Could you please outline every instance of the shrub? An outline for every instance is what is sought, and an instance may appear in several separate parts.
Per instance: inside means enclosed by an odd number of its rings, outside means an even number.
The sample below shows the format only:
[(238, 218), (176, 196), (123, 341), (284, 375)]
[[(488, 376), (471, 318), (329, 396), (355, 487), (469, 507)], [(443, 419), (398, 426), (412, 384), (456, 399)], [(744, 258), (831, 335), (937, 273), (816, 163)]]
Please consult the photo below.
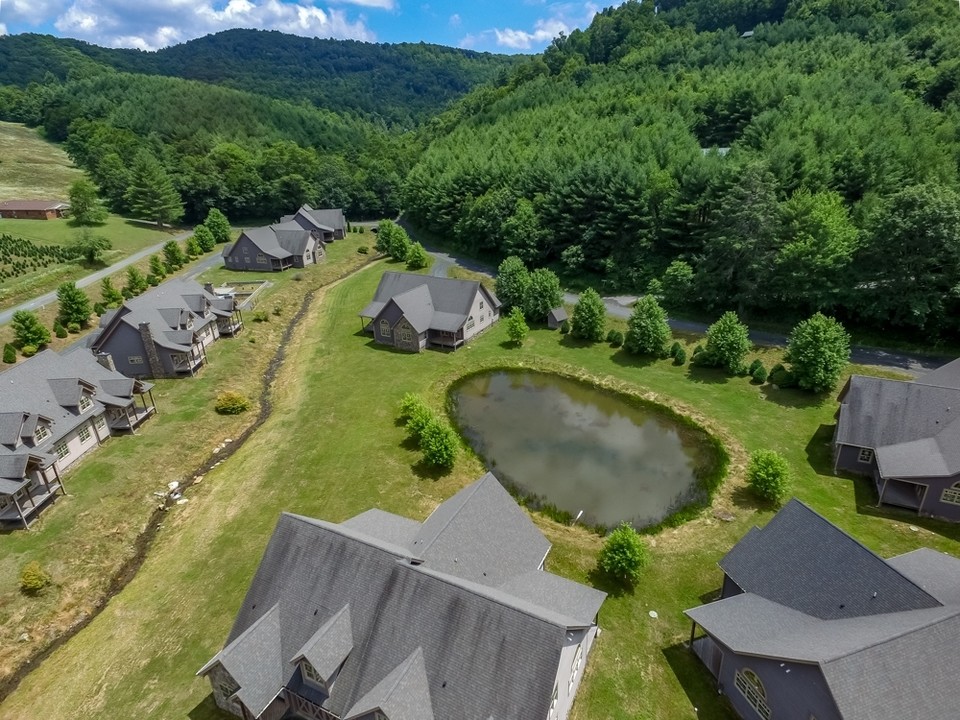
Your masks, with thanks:
[(3, 350), (3, 362), (7, 364), (12, 364), (16, 362), (16, 349), (11, 343), (5, 343)]
[(410, 436), (416, 439), (419, 443), (426, 428), (434, 418), (433, 412), (424, 403), (413, 408), (406, 422), (405, 426)]
[(787, 370), (781, 365), (778, 364), (768, 375), (769, 382), (781, 388), (791, 388), (796, 386), (796, 379), (793, 373)]
[(81, 327), (80, 323), (74, 322), (70, 322), (67, 326), (68, 333), (75, 334), (80, 333)]
[(612, 347), (617, 348), (623, 345), (624, 339), (624, 335), (620, 330), (613, 329), (608, 332), (607, 337), (607, 341)]
[(749, 351), (751, 346), (748, 335), (748, 329), (734, 312), (726, 312), (707, 329), (707, 344), (702, 359), (698, 359), (698, 364), (708, 366), (725, 368), (729, 373), (737, 373), (741, 370), (744, 358)]
[(570, 325), (568, 320), (564, 320), (561, 324), (560, 329), (561, 334), (568, 334), (570, 331)]
[(611, 577), (631, 585), (639, 579), (643, 569), (650, 563), (649, 550), (640, 536), (629, 524), (623, 523), (607, 536), (598, 558), (598, 568)]
[(98, 316), (102, 316), (107, 310), (107, 306), (104, 302), (99, 302), (94, 304), (93, 309), (94, 313), (98, 315)]
[(747, 471), (748, 484), (753, 492), (762, 499), (779, 504), (789, 495), (790, 476), (789, 467), (786, 461), (778, 452), (771, 450), (758, 450), (751, 453)]
[(406, 268), (411, 271), (425, 268), (430, 265), (430, 257), (419, 242), (413, 242), (408, 247), (406, 257)]
[(679, 342), (675, 341), (672, 345), (670, 349), (670, 357), (675, 359), (678, 353), (683, 349)]
[(357, 252), (360, 254), (365, 254), (363, 255), (369, 254), (369, 247), (365, 245), (362, 245), (357, 248)]
[(676, 366), (682, 366), (686, 363), (687, 359), (687, 355), (685, 350), (681, 347), (673, 357), (673, 364)]
[(51, 584), (52, 580), (50, 576), (37, 561), (30, 561), (24, 565), (21, 569), (19, 577), (19, 585), (21, 592), (31, 595), (39, 594), (44, 589)]
[(421, 408), (425, 408), (426, 404), (422, 397), (413, 393), (405, 393), (401, 399), (399, 406), (399, 420), (406, 422)]
[(160, 278), (156, 275), (151, 273), (146, 276), (146, 281), (150, 286), (155, 287), (160, 284)]
[(292, 277), (293, 281), (299, 282), (303, 281), (304, 277), (303, 273), (295, 273)]
[(38, 347), (34, 345), (28, 345), (23, 346), (21, 351), (24, 357), (31, 357), (35, 355), (38, 351)]
[(13, 313), (11, 323), (14, 334), (14, 345), (19, 347), (30, 346), (38, 347), (49, 343), (51, 338), (50, 332), (40, 321), (35, 313), (21, 310)]
[(254, 322), (259, 322), (257, 323), (265, 322), (269, 322), (269, 317), (266, 311), (260, 310), (256, 310), (253, 314), (252, 318)]
[(280, 304), (275, 304), (272, 310), (272, 314), (275, 316), (279, 317), (280, 316), (282, 312), (282, 308)]
[(758, 384), (762, 384), (766, 382), (768, 375), (767, 371), (761, 363), (750, 372), (751, 376), (754, 383)]
[(55, 321), (53, 328), (54, 334), (56, 337), (61, 339), (66, 338), (68, 334), (67, 330), (59, 321)]
[(365, 234), (366, 230), (365, 226), (360, 226), (359, 231), (360, 234)]
[(215, 406), (215, 410), (218, 414), (225, 415), (237, 415), (249, 409), (251, 405), (250, 400), (243, 395), (234, 391), (227, 391), (220, 394), (217, 398)]
[(749, 366), (748, 373), (752, 376), (753, 374), (758, 368), (763, 366), (761, 359), (754, 359)]
[(667, 316), (663, 309), (652, 295), (645, 295), (636, 302), (628, 322), (628, 330), (625, 340), (625, 347), (629, 353), (644, 355), (662, 356), (671, 336), (671, 332), (667, 322)]
[(850, 358), (850, 338), (841, 324), (833, 318), (818, 312), (810, 318), (799, 323), (792, 330), (788, 344), (788, 354), (792, 372), (800, 388), (817, 393), (831, 390), (835, 388)]
[(420, 445), (424, 455), (424, 461), (430, 465), (443, 468), (451, 468), (455, 462), (459, 441), (456, 433), (448, 423), (433, 415), (425, 425), (420, 435)]

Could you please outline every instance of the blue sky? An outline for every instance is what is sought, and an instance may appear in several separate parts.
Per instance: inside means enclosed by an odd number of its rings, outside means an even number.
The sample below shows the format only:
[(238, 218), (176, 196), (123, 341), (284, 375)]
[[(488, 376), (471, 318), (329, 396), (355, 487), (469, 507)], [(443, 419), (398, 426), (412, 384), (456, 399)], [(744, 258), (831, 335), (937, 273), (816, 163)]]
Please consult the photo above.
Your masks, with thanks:
[(0, 0), (0, 33), (39, 32), (80, 39), (106, 46), (155, 49), (233, 27), (273, 29), (305, 36), (345, 38), (381, 42), (426, 42), (493, 52), (540, 52), (558, 33), (586, 27), (601, 5), (587, 1), (553, 2), (546, 0), (472, 0), (464, 3), (447, 0)]

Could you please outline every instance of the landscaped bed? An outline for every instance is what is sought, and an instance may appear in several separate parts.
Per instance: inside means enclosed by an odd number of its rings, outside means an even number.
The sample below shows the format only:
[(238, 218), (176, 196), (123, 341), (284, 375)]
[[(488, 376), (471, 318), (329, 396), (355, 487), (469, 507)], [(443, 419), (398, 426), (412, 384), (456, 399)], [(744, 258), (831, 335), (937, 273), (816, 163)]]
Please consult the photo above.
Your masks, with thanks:
[[(584, 345), (565, 342), (559, 333), (534, 329), (521, 349), (512, 349), (502, 322), (456, 353), (403, 354), (374, 344), (359, 328), (356, 313), (370, 300), (384, 262), (320, 293), (289, 345), (287, 360), (274, 387), (272, 415), (233, 456), (188, 493), (191, 502), (170, 513), (141, 571), (92, 623), (46, 661), (0, 707), (0, 718), (222, 718), (210, 699), (209, 685), (193, 675), (223, 643), (279, 513), (285, 510), (339, 522), (373, 506), (418, 519), (484, 471), (480, 461), (464, 451), (449, 474), (426, 474), (395, 417), (403, 393), (417, 392), (441, 409), (450, 383), (467, 373), (502, 364), (548, 370), (563, 369), (680, 409), (720, 439), (731, 454), (729, 477), (716, 492), (713, 506), (683, 524), (648, 537), (653, 561), (632, 594), (609, 586), (593, 572), (602, 538), (585, 528), (560, 524), (537, 514), (535, 520), (553, 544), (546, 568), (582, 582), (592, 582), (611, 593), (599, 615), (603, 634), (593, 650), (572, 716), (573, 720), (733, 718), (705, 670), (683, 646), (691, 628), (681, 610), (699, 605), (719, 587), (721, 574), (715, 563), (754, 524), (767, 522), (773, 508), (758, 507), (744, 488), (745, 452), (768, 447), (784, 453), (796, 476), (795, 495), (884, 556), (926, 546), (960, 555), (960, 527), (916, 518), (906, 513), (877, 513), (868, 483), (832, 477), (829, 444), (836, 402), (704, 370), (633, 358), (603, 343)], [(207, 420), (197, 407), (191, 428)], [(764, 363), (773, 364), (777, 351), (764, 351)], [(160, 412), (172, 410), (160, 399)]]

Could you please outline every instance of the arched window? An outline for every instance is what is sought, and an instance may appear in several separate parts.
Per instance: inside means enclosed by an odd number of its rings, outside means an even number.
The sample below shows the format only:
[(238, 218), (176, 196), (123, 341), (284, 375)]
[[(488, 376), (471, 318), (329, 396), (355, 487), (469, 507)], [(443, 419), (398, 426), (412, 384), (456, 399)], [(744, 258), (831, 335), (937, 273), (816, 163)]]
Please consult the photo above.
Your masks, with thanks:
[(386, 337), (391, 337), (392, 334), (391, 329), (389, 322), (385, 319), (380, 321), (380, 332), (381, 336)]
[(767, 703), (767, 696), (763, 685), (758, 676), (752, 671), (748, 669), (737, 670), (735, 677), (735, 685), (737, 689), (763, 720), (769, 720), (771, 716), (770, 706)]
[(941, 500), (943, 502), (951, 504), (960, 505), (960, 482), (956, 482), (950, 487), (946, 488), (942, 491)]

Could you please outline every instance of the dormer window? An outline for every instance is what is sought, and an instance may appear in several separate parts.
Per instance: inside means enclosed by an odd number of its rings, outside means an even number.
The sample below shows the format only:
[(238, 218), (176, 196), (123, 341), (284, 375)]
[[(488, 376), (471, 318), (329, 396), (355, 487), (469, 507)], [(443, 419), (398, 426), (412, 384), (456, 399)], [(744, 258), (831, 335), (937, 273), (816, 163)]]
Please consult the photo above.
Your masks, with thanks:
[(34, 435), (34, 443), (39, 444), (50, 436), (50, 432), (48, 428), (44, 425), (38, 424), (35, 430)]
[(319, 674), (312, 664), (305, 658), (300, 661), (301, 675), (308, 684), (316, 687), (322, 690), (326, 690), (326, 684), (324, 680)]
[(93, 403), (89, 396), (85, 394), (81, 394), (80, 399), (78, 405), (79, 411), (82, 413), (90, 409), (93, 405)]

